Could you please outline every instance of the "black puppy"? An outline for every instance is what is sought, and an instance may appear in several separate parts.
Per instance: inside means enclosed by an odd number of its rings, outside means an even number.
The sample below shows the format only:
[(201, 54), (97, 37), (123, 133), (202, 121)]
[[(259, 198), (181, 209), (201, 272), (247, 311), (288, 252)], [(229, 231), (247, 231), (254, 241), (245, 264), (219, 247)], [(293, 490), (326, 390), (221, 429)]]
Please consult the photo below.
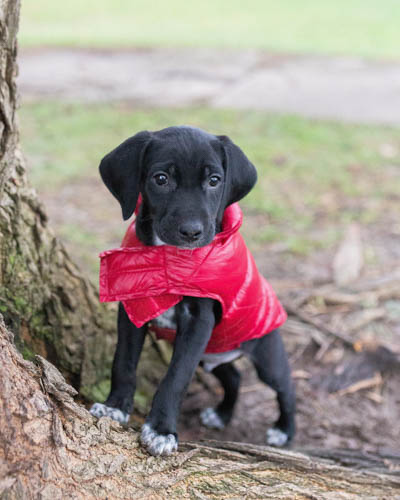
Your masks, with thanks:
[[(220, 230), (225, 207), (243, 198), (257, 181), (255, 168), (240, 149), (228, 137), (212, 135), (198, 129), (189, 127), (171, 127), (157, 132), (140, 132), (120, 145), (103, 159), (100, 165), (100, 173), (107, 187), (120, 203), (125, 221), (133, 214), (140, 194), (143, 200), (136, 221), (137, 236), (146, 245), (171, 245), (187, 249), (191, 249), (208, 245)], [(201, 413), (201, 420), (207, 427), (222, 428), (231, 420), (239, 389), (240, 375), (230, 361), (245, 353), (253, 362), (260, 379), (277, 392), (280, 415), (274, 427), (267, 431), (267, 444), (281, 446), (289, 442), (294, 435), (295, 396), (286, 354), (281, 338), (277, 330), (257, 339), (243, 342), (238, 350), (220, 354), (204, 354), (213, 329), (222, 314), (219, 302), (208, 298), (187, 297), (183, 298), (175, 307), (158, 318), (161, 324), (175, 318), (177, 332), (170, 366), (155, 395), (150, 413), (142, 430), (141, 441), (152, 455), (168, 455), (177, 449), (177, 421), (181, 403), (197, 366), (202, 362), (220, 381), (225, 392), (223, 400), (215, 409), (208, 408)], [(112, 369), (112, 384), (110, 393), (104, 404), (97, 403), (92, 406), (91, 413), (98, 417), (106, 415), (126, 424), (133, 409), (133, 400), (136, 384), (136, 369), (146, 334), (146, 325), (138, 329), (129, 319), (121, 303), (118, 318), (118, 341)]]

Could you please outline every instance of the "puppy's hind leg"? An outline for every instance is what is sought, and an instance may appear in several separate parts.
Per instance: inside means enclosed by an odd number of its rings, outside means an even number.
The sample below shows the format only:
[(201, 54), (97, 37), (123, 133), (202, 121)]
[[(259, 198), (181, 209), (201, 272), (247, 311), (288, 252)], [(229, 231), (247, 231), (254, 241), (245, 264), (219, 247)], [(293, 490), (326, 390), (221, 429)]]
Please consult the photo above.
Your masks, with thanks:
[(267, 431), (266, 440), (267, 444), (274, 446), (283, 446), (291, 441), (295, 433), (295, 391), (292, 379), (285, 349), (279, 332), (276, 330), (261, 338), (255, 343), (251, 356), (258, 375), (261, 380), (277, 392), (277, 400), (279, 405), (280, 415), (274, 426)]
[(200, 413), (200, 417), (202, 424), (209, 428), (222, 429), (229, 423), (232, 417), (239, 390), (240, 382), (240, 374), (232, 363), (226, 363), (218, 366), (212, 370), (213, 375), (219, 380), (224, 390), (224, 397), (220, 404), (215, 408), (207, 407)]
[(127, 423), (133, 410), (133, 398), (136, 387), (136, 368), (142, 349), (146, 332), (146, 327), (137, 328), (129, 319), (122, 304), (120, 304), (118, 315), (118, 340), (112, 368), (112, 380), (110, 393), (104, 404), (102, 403), (96, 403), (90, 408), (90, 413), (99, 418), (103, 416), (107, 416), (121, 423)]

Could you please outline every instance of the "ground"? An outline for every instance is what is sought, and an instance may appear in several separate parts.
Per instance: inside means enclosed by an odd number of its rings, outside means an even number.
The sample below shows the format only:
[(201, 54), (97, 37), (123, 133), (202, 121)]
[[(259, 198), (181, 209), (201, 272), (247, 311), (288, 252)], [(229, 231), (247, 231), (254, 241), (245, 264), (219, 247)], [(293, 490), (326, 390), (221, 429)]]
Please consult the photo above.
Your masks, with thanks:
[[(383, 387), (379, 389), (379, 399), (370, 398), (366, 389), (355, 394), (345, 395), (330, 394), (316, 385), (311, 386), (308, 380), (296, 378), (297, 400), (297, 434), (292, 445), (293, 449), (310, 448), (337, 448), (360, 449), (366, 452), (378, 452), (398, 456), (398, 437), (400, 430), (397, 416), (399, 404), (398, 389), (400, 377), (397, 375), (386, 378)], [(224, 430), (211, 430), (200, 426), (198, 412), (205, 407), (215, 405), (222, 396), (215, 388), (214, 395), (205, 390), (188, 397), (184, 404), (179, 428), (181, 440), (211, 439), (247, 442), (258, 444), (265, 444), (266, 429), (272, 425), (277, 417), (276, 405), (273, 393), (260, 384), (248, 362), (238, 363), (243, 374), (242, 387), (237, 408), (231, 424)], [(295, 375), (303, 376), (302, 371), (307, 368), (306, 377), (322, 371), (322, 367), (312, 359), (303, 359), (292, 364)], [(308, 369), (312, 361), (312, 370)]]
[[(46, 206), (53, 226), (79, 264), (96, 280), (98, 269), (97, 253), (119, 245), (126, 228), (116, 202), (98, 180), (97, 166), (102, 156), (130, 135), (142, 129), (157, 129), (174, 124), (189, 124), (232, 136), (258, 168), (259, 184), (242, 204), (245, 219), (242, 231), (263, 274), (271, 281), (283, 301), (294, 309), (282, 331), (297, 387), (298, 431), (293, 447), (338, 447), (377, 451), (398, 456), (399, 416), (400, 292), (400, 228), (398, 215), (400, 202), (399, 66), (399, 4), (393, 0), (378, 5), (375, 1), (327, 3), (308, 1), (293, 16), (293, 2), (257, 2), (244, 14), (239, 2), (201, 4), (207, 15), (198, 16), (198, 29), (193, 29), (193, 8), (180, 0), (159, 4), (157, 21), (142, 2), (121, 2), (113, 11), (115, 22), (110, 24), (106, 1), (98, 2), (97, 9), (75, 0), (57, 7), (47, 0), (23, 4), (21, 31), (22, 46), (20, 84), (22, 103), (20, 114), (22, 145), (30, 167), (30, 177)], [(211, 375), (197, 375), (184, 402), (180, 424), (181, 440), (208, 438), (264, 443), (266, 428), (273, 423), (277, 415), (273, 392), (259, 383), (248, 360), (237, 361), (243, 375), (239, 403), (232, 423), (224, 431), (212, 431), (200, 426), (198, 411), (219, 401), (222, 393)], [(342, 244), (348, 253), (347, 264), (360, 270), (348, 285), (338, 286), (333, 264)], [(324, 327), (343, 333), (350, 342), (335, 339)], [(130, 422), (135, 426), (142, 424), (144, 415), (136, 411)], [(86, 46), (86, 50), (70, 50), (76, 45)]]

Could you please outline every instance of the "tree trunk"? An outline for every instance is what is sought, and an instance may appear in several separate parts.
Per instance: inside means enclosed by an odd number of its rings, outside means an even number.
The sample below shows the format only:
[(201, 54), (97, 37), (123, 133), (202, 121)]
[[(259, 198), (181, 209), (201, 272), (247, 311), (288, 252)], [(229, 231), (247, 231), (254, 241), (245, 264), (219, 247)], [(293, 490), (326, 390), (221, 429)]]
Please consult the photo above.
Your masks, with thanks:
[[(19, 149), (16, 109), (17, 96), (15, 83), (16, 69), (16, 37), (20, 4), (19, 0), (0, 0), (0, 240), (0, 311), (14, 334), (16, 344), (26, 359), (33, 359), (34, 354), (39, 354), (55, 363), (62, 371), (72, 385), (88, 398), (102, 401), (107, 395), (116, 335), (116, 308), (99, 304), (97, 290), (81, 273), (68, 256), (63, 246), (48, 226), (46, 214), (35, 192), (28, 183), (23, 158)], [(140, 366), (141, 385), (138, 389), (138, 398), (145, 408), (154, 387), (154, 381), (159, 375), (156, 369), (164, 369), (156, 350), (146, 348)]]
[(169, 458), (156, 458), (148, 456), (138, 445), (138, 434), (132, 429), (125, 429), (105, 416), (97, 421), (82, 407), (72, 401), (76, 391), (66, 383), (59, 370), (39, 355), (35, 364), (24, 360), (12, 344), (12, 335), (0, 321), (0, 381), (1, 386), (0, 415), (0, 498), (5, 499), (23, 499), (36, 498), (54, 500), (64, 498), (84, 499), (119, 498), (161, 499), (166, 498), (236, 498), (317, 499), (396, 498), (400, 493), (400, 478), (396, 473), (396, 463), (388, 457), (379, 457), (340, 451), (301, 453), (243, 444), (207, 442), (200, 444), (185, 443), (180, 445), (180, 451)]

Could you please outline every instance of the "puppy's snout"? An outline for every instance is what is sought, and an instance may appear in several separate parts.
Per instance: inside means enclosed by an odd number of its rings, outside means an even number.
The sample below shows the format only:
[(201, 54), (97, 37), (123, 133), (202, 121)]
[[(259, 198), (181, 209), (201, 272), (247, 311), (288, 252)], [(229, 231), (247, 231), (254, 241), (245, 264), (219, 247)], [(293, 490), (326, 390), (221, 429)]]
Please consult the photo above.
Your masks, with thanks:
[(203, 233), (203, 225), (198, 221), (192, 221), (186, 222), (181, 224), (178, 229), (180, 236), (185, 240), (189, 242), (193, 242), (199, 239)]

